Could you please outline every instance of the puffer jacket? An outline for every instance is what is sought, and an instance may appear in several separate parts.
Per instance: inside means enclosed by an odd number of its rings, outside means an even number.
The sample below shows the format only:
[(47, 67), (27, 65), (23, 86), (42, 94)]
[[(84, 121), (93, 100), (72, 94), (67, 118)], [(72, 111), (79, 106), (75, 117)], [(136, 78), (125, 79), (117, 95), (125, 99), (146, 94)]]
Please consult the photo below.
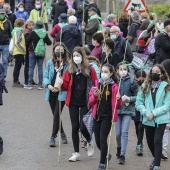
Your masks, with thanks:
[[(156, 123), (159, 127), (159, 124), (166, 124), (170, 122), (170, 117), (169, 113), (170, 107), (170, 91), (168, 90), (165, 96), (165, 88), (168, 84), (167, 82), (163, 81), (162, 81), (157, 91), (156, 96), (156, 100), (155, 98), (156, 103), (155, 104), (155, 108), (154, 106), (151, 92), (147, 93), (149, 94), (144, 94), (142, 89), (139, 91), (137, 96), (136, 103), (136, 109), (140, 111), (140, 112), (143, 117), (143, 121), (141, 122), (145, 125), (154, 127), (157, 125), (155, 125)], [(154, 117), (151, 121), (148, 121), (147, 116), (151, 113), (153, 113)], [(142, 86), (144, 87), (144, 83)]]
[(127, 95), (126, 96), (130, 97), (130, 102), (128, 106), (125, 105), (125, 103), (123, 103), (122, 107), (119, 109), (118, 114), (127, 114), (133, 116), (135, 115), (135, 103), (138, 90), (138, 84), (132, 79), (128, 76), (126, 77), (122, 80), (121, 81), (120, 88), (120, 92), (121, 96)]
[[(82, 38), (80, 30), (75, 26), (77, 25), (71, 24), (68, 25), (63, 27), (62, 30), (62, 42), (64, 43), (68, 50), (70, 54), (72, 53), (73, 49), (77, 46), (82, 46)], [(60, 31), (57, 35), (56, 38), (56, 42), (59, 42), (60, 40), (61, 29)]]

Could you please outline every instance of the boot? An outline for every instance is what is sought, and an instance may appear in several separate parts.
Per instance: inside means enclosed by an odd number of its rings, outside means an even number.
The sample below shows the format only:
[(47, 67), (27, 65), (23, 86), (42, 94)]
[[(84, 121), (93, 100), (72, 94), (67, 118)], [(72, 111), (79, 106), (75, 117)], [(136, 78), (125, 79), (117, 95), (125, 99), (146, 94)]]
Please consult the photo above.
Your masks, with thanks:
[(143, 154), (143, 148), (141, 144), (139, 145), (137, 145), (136, 148), (136, 153), (138, 156), (142, 156)]
[(121, 152), (121, 147), (119, 148), (118, 146), (117, 148), (117, 152), (116, 155), (118, 160), (120, 157)]
[(67, 144), (68, 142), (67, 143), (67, 138), (65, 132), (64, 132), (60, 134), (62, 135), (61, 136), (62, 144)]

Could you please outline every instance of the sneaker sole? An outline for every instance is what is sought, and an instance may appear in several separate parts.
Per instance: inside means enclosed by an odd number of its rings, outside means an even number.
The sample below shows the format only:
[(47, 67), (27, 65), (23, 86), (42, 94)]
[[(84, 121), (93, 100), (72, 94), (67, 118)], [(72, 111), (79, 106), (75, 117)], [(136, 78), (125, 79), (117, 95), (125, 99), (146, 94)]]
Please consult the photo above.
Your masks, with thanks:
[(34, 88), (32, 87), (28, 88), (30, 87), (24, 87), (24, 89), (32, 90)]
[(56, 145), (50, 145), (50, 147), (56, 147)]
[(73, 162), (80, 161), (80, 159), (74, 160), (76, 161), (72, 160), (69, 159), (69, 162)]
[(139, 153), (136, 155), (140, 156), (143, 156), (143, 153)]

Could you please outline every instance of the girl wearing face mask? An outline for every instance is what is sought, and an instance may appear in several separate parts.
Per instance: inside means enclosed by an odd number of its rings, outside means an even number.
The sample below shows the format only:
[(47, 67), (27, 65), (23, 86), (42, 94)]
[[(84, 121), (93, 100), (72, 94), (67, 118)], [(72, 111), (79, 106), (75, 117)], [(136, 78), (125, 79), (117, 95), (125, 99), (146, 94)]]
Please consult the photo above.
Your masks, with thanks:
[[(105, 170), (106, 168), (106, 159), (108, 147), (107, 143), (107, 139), (110, 131), (112, 122), (116, 122), (118, 117), (118, 114), (117, 109), (121, 108), (122, 102), (119, 93), (118, 85), (117, 84), (118, 82), (113, 66), (109, 64), (106, 64), (102, 66), (101, 74), (101, 78), (100, 80), (95, 82), (95, 86), (92, 87), (90, 91), (89, 103), (92, 108), (92, 115), (94, 120), (94, 124), (93, 125), (96, 144), (101, 153), (99, 166), (97, 170)], [(109, 153), (109, 160), (111, 159), (111, 155)]]
[[(25, 80), (24, 87), (28, 85), (28, 80), (29, 66), (29, 44), (26, 43), (26, 50), (25, 61), (24, 76)], [(24, 29), (24, 33), (25, 39), (27, 39), (32, 31), (33, 31), (34, 27), (34, 23), (35, 24), (33, 20), (29, 19), (28, 19), (25, 24)]]
[(18, 9), (15, 14), (16, 16), (16, 18), (21, 18), (25, 20), (26, 22), (29, 18), (29, 14), (25, 11), (24, 10), (24, 4), (22, 2), (18, 4), (17, 7)]
[(87, 152), (88, 156), (92, 156), (94, 153), (94, 149), (93, 142), (91, 139), (90, 135), (87, 130), (87, 129), (82, 121), (83, 116), (88, 112), (88, 100), (90, 88), (97, 78), (94, 68), (89, 65), (84, 51), (81, 47), (76, 47), (73, 51), (70, 63), (68, 69), (65, 74), (63, 78), (63, 82), (62, 89), (67, 91), (66, 104), (69, 108), (70, 117), (72, 126), (72, 137), (74, 148), (74, 152), (70, 158), (68, 160), (74, 162), (80, 159), (79, 148), (79, 129), (85, 138), (87, 142)]
[(133, 115), (134, 117), (135, 113), (135, 105), (136, 97), (138, 89), (138, 85), (134, 80), (129, 77), (128, 72), (128, 67), (122, 62), (117, 65), (117, 72), (119, 80), (120, 86), (120, 93), (122, 97), (123, 104), (121, 108), (119, 109), (118, 114), (118, 120), (115, 125), (116, 129), (117, 148), (117, 153), (116, 155), (119, 160), (119, 164), (125, 164), (125, 158), (126, 150), (128, 142), (128, 134), (130, 123)]
[[(58, 92), (55, 87), (56, 78), (59, 76), (56, 76), (60, 74), (61, 78), (62, 77), (66, 71), (68, 67), (68, 56), (67, 49), (64, 44), (61, 44), (61, 47), (60, 44), (61, 43), (56, 43), (53, 48), (53, 58), (49, 60), (48, 60), (44, 74), (44, 85), (46, 88), (45, 99), (49, 102), (53, 116), (53, 123), (52, 132), (49, 144), (50, 147), (56, 147), (55, 139), (57, 136), (57, 135), (59, 128), (59, 102), (61, 102), (61, 113), (65, 104), (66, 94), (66, 92), (64, 91)], [(61, 136), (62, 142), (63, 144), (67, 144), (67, 138), (65, 133), (63, 129), (62, 122), (61, 125)]]
[(162, 141), (166, 124), (170, 122), (169, 112), (170, 108), (170, 81), (166, 71), (165, 70), (162, 65), (156, 64), (151, 69), (146, 79), (139, 92), (138, 93), (136, 103), (136, 109), (140, 111), (140, 112), (143, 116), (143, 121), (141, 122), (145, 125), (146, 137), (148, 145), (153, 157), (150, 166), (150, 170), (160, 170), (159, 168), (161, 160), (162, 150)]
[[(136, 153), (138, 156), (142, 156), (143, 154), (143, 141), (144, 129), (144, 125), (142, 123), (142, 116), (139, 111), (135, 110), (135, 116), (133, 118), (135, 126), (137, 139)], [(135, 74), (135, 79), (139, 86), (140, 89), (140, 87), (143, 83), (146, 78), (146, 74), (145, 71), (141, 70), (138, 70)]]

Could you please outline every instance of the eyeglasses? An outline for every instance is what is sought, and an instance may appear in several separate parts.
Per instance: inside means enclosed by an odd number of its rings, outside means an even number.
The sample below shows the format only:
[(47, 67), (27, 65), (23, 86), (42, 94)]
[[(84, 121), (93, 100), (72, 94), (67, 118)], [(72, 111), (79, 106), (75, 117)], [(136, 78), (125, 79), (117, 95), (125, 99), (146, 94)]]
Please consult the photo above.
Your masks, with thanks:
[(113, 31), (115, 32), (110, 32), (111, 35), (117, 33), (119, 31)]

